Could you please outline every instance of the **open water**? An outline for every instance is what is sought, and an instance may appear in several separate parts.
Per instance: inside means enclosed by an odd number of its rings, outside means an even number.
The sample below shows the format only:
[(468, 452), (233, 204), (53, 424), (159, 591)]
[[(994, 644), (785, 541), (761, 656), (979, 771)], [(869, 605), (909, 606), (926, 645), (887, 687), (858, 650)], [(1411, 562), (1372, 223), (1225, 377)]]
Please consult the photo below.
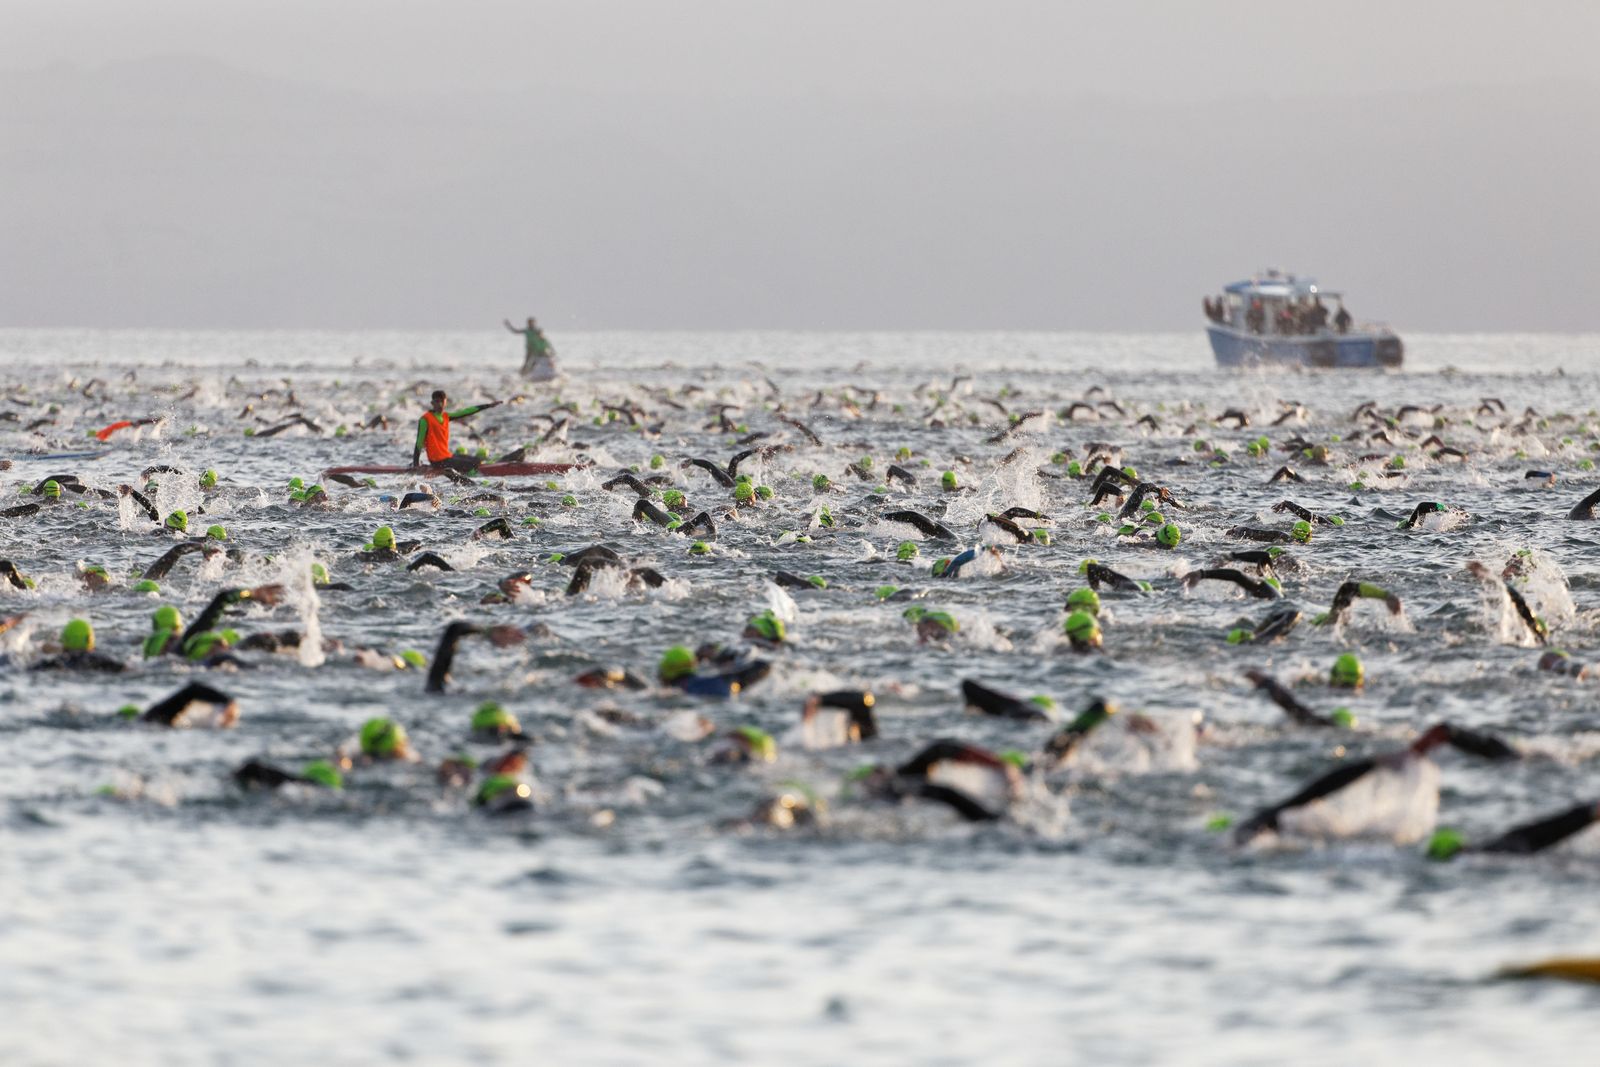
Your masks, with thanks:
[[(226, 526), (243, 559), (180, 563), (158, 597), (131, 593), (132, 575), (174, 542), (128, 507), (100, 500), (0, 522), (2, 549), (37, 585), (0, 591), (0, 615), (27, 614), (4, 638), (0, 700), (0, 1064), (736, 1063), (1463, 1064), (1589, 1060), (1600, 988), (1496, 979), (1502, 965), (1600, 952), (1600, 832), (1532, 857), (1428, 861), (1419, 844), (1367, 841), (1237, 850), (1207, 823), (1279, 800), (1342, 758), (1397, 749), (1440, 718), (1500, 734), (1525, 754), (1509, 765), (1443, 755), (1439, 821), (1477, 839), (1600, 794), (1598, 684), (1535, 669), (1540, 651), (1503, 596), (1463, 568), (1523, 560), (1522, 593), (1576, 660), (1596, 657), (1600, 526), (1564, 518), (1599, 482), (1600, 337), (1416, 336), (1405, 373), (1216, 372), (1200, 335), (557, 334), (566, 380), (527, 389), (505, 335), (462, 335), (0, 331), (2, 502), (51, 473), (113, 490), (155, 463), (222, 474), (208, 495), (187, 475), (159, 475), (158, 505)], [(1068, 718), (1098, 695), (1122, 709), (1071, 768), (1027, 776), (1027, 794), (1000, 823), (967, 824), (936, 803), (875, 804), (843, 787), (855, 767), (902, 762), (937, 736), (1035, 755), (1055, 728), (968, 714), (957, 687), (968, 676), (1023, 695), (1051, 693)], [(426, 393), (439, 384), (459, 403), (525, 396), (455, 427), (457, 442), (501, 454), (568, 420), (532, 457), (593, 464), (561, 478), (512, 478), (502, 489), (515, 540), (475, 542), (470, 509), (393, 512), (378, 496), (412, 488), (415, 476), (383, 476), (377, 489), (330, 484), (331, 509), (290, 503), (286, 483), (343, 463), (405, 463)], [(1269, 506), (1285, 498), (1346, 521), (1291, 549), (1282, 587), (1308, 620), (1279, 644), (1230, 646), (1222, 635), (1267, 607), (1211, 582), (1187, 592), (1177, 577), (1236, 548), (1229, 526), (1288, 526)], [(232, 671), (138, 658), (153, 606), (170, 600), (191, 617), (219, 587), (286, 583), (286, 601), (233, 618), (241, 632), (299, 628), (343, 645), (246, 656), (254, 669)], [(573, 685), (592, 667), (627, 667), (648, 678), (666, 645), (737, 639), (745, 618), (769, 606), (789, 621), (772, 676), (729, 703)], [(1101, 441), (1184, 502), (1177, 550), (1117, 538), (1054, 457)], [(433, 776), (441, 757), (498, 750), (467, 738), (472, 708), (499, 699), (530, 734), (534, 814), (491, 818)], [(351, 769), (345, 789), (241, 793), (228, 774), (252, 756), (291, 767), (350, 748), (361, 722), (382, 713), (407, 726), (420, 761)], [(880, 473), (906, 447), (919, 485), (883, 493), (1001, 551), (949, 582), (929, 578), (932, 544), (911, 564), (894, 559), (910, 528), (875, 518), (883, 502), (846, 467), (869, 454)], [(357, 667), (351, 649), (424, 650), (454, 618), (549, 628), (518, 647), (465, 644), (447, 695), (425, 695), (419, 672)], [(712, 554), (628, 517), (634, 498), (598, 484), (657, 453), (691, 504), (719, 517)], [(806, 694), (849, 686), (874, 690), (882, 738), (860, 746), (809, 750), (795, 733)], [(1104, 592), (1105, 652), (1080, 657), (1059, 637), (1063, 603), (1089, 556), (1152, 584), (1149, 596)], [(163, 730), (118, 719), (200, 675), (239, 699), (236, 728)], [(633, 592), (606, 580), (574, 598), (549, 553), (601, 542), (669, 577), (663, 589)], [(776, 491), (770, 504), (724, 516), (732, 497), (682, 458), (728, 459), (749, 433), (796, 447), (746, 468)], [(101, 650), (127, 659), (122, 676), (27, 671), (69, 616), (92, 618)], [(1357, 726), (1337, 733), (1292, 726), (1241, 674), (1266, 668), (1317, 709), (1348, 706)], [(358, 563), (351, 555), (384, 523), (451, 560), (451, 574)], [(873, 588), (910, 587), (963, 623), (950, 642), (927, 644)], [(1405, 601), (1401, 617), (1362, 602), (1341, 627), (1308, 625), (1347, 577), (1379, 582)], [(803, 786), (825, 807), (818, 822), (782, 830), (746, 818), (764, 798)], [(708, 758), (729, 729), (747, 723), (778, 738), (776, 762), (726, 767)], [(1049, 514), (1053, 545), (1012, 545), (978, 521), (1013, 504)], [(84, 434), (120, 418), (161, 414), (167, 422), (113, 435), (101, 459), (48, 461), (29, 456), (97, 447)], [(1322, 682), (1335, 655), (1350, 649), (1366, 661), (1366, 689), (1336, 696)], [(1330, 443), (1331, 463), (1245, 449), (1259, 435)], [(533, 592), (512, 606), (479, 604), (501, 575), (532, 568)], [(828, 577), (829, 590), (789, 595), (766, 580), (779, 569)], [(1461, 512), (1409, 532), (1395, 523), (1430, 499)], [(315, 594), (304, 575), (314, 559), (354, 590)], [(118, 587), (90, 595), (77, 577), (83, 563), (105, 565)], [(299, 413), (325, 431), (248, 437)], [(823, 439), (818, 447), (773, 415), (778, 404)], [(677, 729), (697, 714), (715, 726), (705, 741)], [(1049, 412), (994, 443), (1016, 413)], [(1287, 461), (1306, 483), (1266, 484)], [(1213, 421), (1230, 407), (1248, 414), (1248, 428)], [(637, 407), (639, 429), (598, 404)], [(1432, 433), (1467, 458), (1433, 457)], [(1213, 467), (1197, 438), (1230, 454)], [(945, 468), (970, 492), (942, 493)], [(1123, 728), (1135, 711), (1156, 733)]]

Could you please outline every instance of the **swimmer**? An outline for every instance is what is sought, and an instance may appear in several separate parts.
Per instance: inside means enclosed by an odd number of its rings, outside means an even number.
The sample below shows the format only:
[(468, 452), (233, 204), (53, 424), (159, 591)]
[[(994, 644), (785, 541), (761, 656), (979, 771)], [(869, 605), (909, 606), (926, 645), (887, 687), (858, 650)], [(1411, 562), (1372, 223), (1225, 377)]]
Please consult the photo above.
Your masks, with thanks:
[(1285, 687), (1265, 672), (1258, 669), (1251, 669), (1244, 672), (1246, 678), (1251, 681), (1255, 688), (1262, 691), (1296, 723), (1303, 726), (1332, 727), (1351, 726), (1354, 720), (1346, 710), (1342, 716), (1337, 712), (1331, 718), (1314, 711), (1302, 703)]
[(228, 589), (218, 592), (190, 625), (182, 634), (178, 647), (182, 653), (192, 659), (205, 658), (218, 642), (219, 633), (215, 628), (229, 609), (245, 603), (259, 603), (266, 606), (277, 605), (283, 593), (283, 586), (269, 584), (252, 588)]
[[(1318, 778), (1286, 800), (1262, 810), (1234, 829), (1234, 843), (1243, 845), (1268, 832), (1313, 837), (1382, 837), (1404, 844), (1414, 842), (1432, 830), (1437, 808), (1439, 772), (1429, 753), (1446, 743), (1464, 752), (1497, 761), (1517, 758), (1516, 751), (1497, 738), (1442, 722), (1429, 729), (1405, 750), (1351, 761)], [(1364, 791), (1360, 800), (1338, 809), (1339, 794), (1360, 783)]]
[(1442, 829), (1434, 834), (1428, 845), (1429, 858), (1440, 860), (1450, 859), (1464, 852), (1482, 854), (1531, 855), (1555, 846), (1600, 821), (1600, 803), (1587, 801), (1552, 815), (1514, 827), (1481, 845), (1474, 846), (1467, 844), (1460, 834), (1452, 830)]
[(207, 726), (222, 728), (234, 726), (239, 716), (239, 706), (234, 698), (206, 684), (191, 682), (147, 709), (139, 717), (139, 721), (168, 727), (187, 726)]
[(1188, 572), (1182, 579), (1185, 586), (1191, 588), (1200, 581), (1211, 580), (1225, 581), (1236, 585), (1250, 597), (1270, 600), (1279, 599), (1282, 594), (1270, 581), (1252, 579), (1236, 569), (1220, 568), (1209, 568)]
[(1030, 543), (1034, 541), (1034, 536), (1032, 532), (1021, 528), (1015, 521), (1008, 517), (997, 513), (990, 513), (985, 516), (984, 521), (993, 525), (1004, 531), (1018, 543)]
[(458, 459), (452, 455), (450, 444), (450, 420), (462, 420), (481, 412), (500, 405), (500, 400), (466, 407), (453, 412), (446, 411), (448, 396), (444, 390), (435, 390), (431, 397), (431, 408), (418, 419), (416, 438), (410, 464), (411, 468), (418, 468), (420, 457), (425, 450), (430, 464), (437, 465), (453, 464), (468, 470), (476, 469), (480, 461), (474, 458), (462, 457)]
[(1027, 722), (1046, 722), (1055, 720), (1054, 701), (1045, 696), (1035, 696), (1025, 700), (988, 687), (969, 678), (961, 682), (962, 694), (967, 708), (989, 716)]
[(1263, 543), (1286, 543), (1290, 542), (1307, 543), (1312, 539), (1311, 523), (1307, 520), (1301, 519), (1288, 531), (1260, 529), (1243, 526), (1236, 526), (1226, 530), (1226, 536)]
[(913, 527), (926, 538), (931, 540), (950, 541), (958, 540), (956, 534), (944, 525), (917, 512), (909, 510), (898, 510), (884, 513), (880, 517), (880, 521), (904, 523)]
[(1524, 624), (1537, 642), (1541, 644), (1547, 643), (1549, 638), (1549, 629), (1544, 619), (1534, 613), (1518, 590), (1508, 581), (1496, 579), (1485, 566), (1476, 561), (1470, 561), (1465, 567), (1471, 574), (1487, 584), (1499, 586), (1511, 602), (1518, 617)]
[(1140, 592), (1148, 591), (1148, 586), (1091, 559), (1080, 564), (1080, 573), (1085, 575), (1092, 590), (1098, 591), (1103, 584), (1113, 589)]
[(1252, 628), (1235, 628), (1227, 634), (1228, 644), (1253, 643), (1264, 644), (1274, 642), (1287, 636), (1298, 624), (1302, 617), (1301, 612), (1291, 604), (1286, 604), (1271, 611)]
[(841, 690), (809, 695), (802, 711), (802, 734), (807, 748), (822, 748), (873, 740), (880, 736), (873, 709), (875, 704), (874, 693), (862, 690)]
[(397, 542), (392, 527), (380, 526), (374, 531), (371, 541), (360, 551), (355, 554), (356, 558), (364, 562), (390, 562), (398, 560), (418, 549), (422, 545), (420, 541)]
[(1427, 517), (1434, 514), (1442, 514), (1448, 511), (1445, 505), (1437, 502), (1427, 501), (1418, 504), (1407, 518), (1400, 521), (1397, 525), (1397, 529), (1407, 530), (1416, 528)]
[(930, 744), (890, 774), (879, 767), (862, 779), (862, 784), (871, 792), (884, 799), (897, 800), (915, 798), (944, 803), (967, 821), (993, 821), (1002, 818), (1011, 802), (1019, 798), (1023, 790), (1021, 775), (1015, 766), (979, 746), (952, 739), (941, 739)]
[(295, 774), (259, 760), (251, 759), (233, 771), (230, 777), (240, 789), (276, 789), (289, 784), (303, 784), (336, 790), (343, 789), (343, 775), (330, 761), (316, 760), (308, 763), (300, 774)]
[(658, 666), (658, 678), (662, 684), (678, 689), (690, 695), (727, 699), (738, 695), (741, 691), (766, 677), (772, 666), (763, 660), (736, 661), (732, 664), (705, 670), (700, 669), (701, 658), (684, 646), (672, 646), (664, 652)]
[(61, 653), (36, 661), (29, 669), (36, 670), (62, 670), (116, 673), (127, 669), (122, 661), (95, 651), (96, 638), (93, 628), (87, 620), (76, 618), (66, 623), (60, 634)]
[(1340, 526), (1344, 524), (1342, 518), (1337, 516), (1322, 516), (1290, 500), (1283, 500), (1273, 505), (1271, 510), (1280, 513), (1289, 513), (1294, 515), (1299, 519), (1325, 526)]
[(1594, 509), (1600, 502), (1600, 489), (1598, 489), (1584, 498), (1569, 511), (1567, 518), (1571, 520), (1591, 520), (1595, 518)]
[(0, 561), (0, 577), (14, 589), (25, 590), (34, 588), (35, 584), (32, 579), (25, 575), (12, 560), (4, 559)]
[(1059, 767), (1066, 763), (1082, 743), (1092, 732), (1109, 721), (1117, 709), (1102, 699), (1096, 698), (1066, 726), (1048, 739), (1043, 748), (1043, 755), (1051, 767)]
[(1388, 590), (1369, 582), (1345, 581), (1337, 590), (1328, 612), (1318, 616), (1313, 621), (1313, 625), (1337, 625), (1343, 621), (1351, 606), (1358, 599), (1371, 599), (1383, 601), (1391, 616), (1399, 616), (1403, 610), (1403, 604), (1399, 597)]

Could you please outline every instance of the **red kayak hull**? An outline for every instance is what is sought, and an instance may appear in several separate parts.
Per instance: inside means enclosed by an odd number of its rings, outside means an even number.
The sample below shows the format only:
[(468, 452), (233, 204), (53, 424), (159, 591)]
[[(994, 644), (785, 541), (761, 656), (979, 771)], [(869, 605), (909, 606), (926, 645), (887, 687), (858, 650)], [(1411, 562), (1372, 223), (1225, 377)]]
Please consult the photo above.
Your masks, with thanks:
[[(581, 465), (572, 463), (485, 463), (474, 470), (463, 473), (494, 477), (557, 474), (566, 472)], [(323, 472), (324, 477), (339, 474), (351, 475), (372, 474), (403, 474), (412, 473), (422, 475), (440, 473), (449, 468), (426, 465), (414, 468), (397, 465), (373, 465), (369, 466), (345, 466), (329, 468)]]

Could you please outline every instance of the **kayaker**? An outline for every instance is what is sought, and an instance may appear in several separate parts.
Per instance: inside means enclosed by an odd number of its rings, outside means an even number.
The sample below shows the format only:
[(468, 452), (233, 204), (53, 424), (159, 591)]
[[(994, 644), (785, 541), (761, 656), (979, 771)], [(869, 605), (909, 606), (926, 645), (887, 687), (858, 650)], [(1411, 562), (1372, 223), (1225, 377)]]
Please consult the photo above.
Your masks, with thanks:
[[(411, 465), (415, 469), (419, 464), (419, 457), (425, 449), (430, 464), (439, 465), (451, 462), (453, 458), (450, 446), (450, 423), (452, 419), (463, 419), (499, 405), (500, 400), (446, 412), (447, 394), (443, 389), (432, 392), (430, 409), (419, 418)], [(468, 459), (465, 464), (471, 469), (476, 467), (479, 461), (475, 459)]]
[(506, 319), (503, 323), (509, 331), (523, 336), (525, 340), (525, 357), (521, 372), (522, 376), (531, 380), (542, 381), (554, 378), (556, 373), (553, 348), (533, 317), (529, 317), (525, 329), (515, 327)]

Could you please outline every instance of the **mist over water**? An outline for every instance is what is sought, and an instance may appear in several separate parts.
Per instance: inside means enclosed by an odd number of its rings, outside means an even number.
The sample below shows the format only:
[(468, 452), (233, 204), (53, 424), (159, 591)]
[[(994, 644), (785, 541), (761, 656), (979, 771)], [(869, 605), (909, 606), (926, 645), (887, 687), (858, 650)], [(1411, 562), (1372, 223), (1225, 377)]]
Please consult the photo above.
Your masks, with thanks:
[[(161, 463), (159, 506), (225, 525), (244, 560), (179, 564), (157, 600), (128, 592), (129, 576), (174, 543), (134, 511), (104, 503), (0, 521), (5, 550), (37, 587), (0, 590), (0, 615), (28, 614), (0, 643), (0, 885), (0, 996), (21, 1024), (0, 1028), (0, 1061), (67, 1064), (123, 1046), (125, 1063), (702, 1062), (1350, 1063), (1560, 1061), (1586, 1045), (1600, 991), (1491, 980), (1502, 964), (1597, 951), (1594, 832), (1535, 857), (1426, 861), (1417, 845), (1370, 841), (1238, 851), (1205, 824), (1280, 800), (1339, 759), (1395, 750), (1440, 718), (1505, 736), (1528, 755), (1507, 765), (1441, 755), (1439, 821), (1477, 840), (1594, 796), (1600, 722), (1590, 683), (1534, 669), (1539, 653), (1500, 592), (1463, 569), (1524, 559), (1521, 591), (1576, 660), (1595, 658), (1600, 529), (1563, 516), (1600, 478), (1580, 465), (1600, 437), (1600, 338), (1580, 335), (1410, 335), (1404, 373), (1216, 372), (1200, 334), (553, 334), (567, 380), (530, 389), (504, 333), (265, 333), (0, 331), (8, 421), (0, 422), (0, 494), (67, 471), (110, 489)], [(844, 783), (865, 762), (894, 766), (942, 735), (1036, 755), (1054, 729), (967, 714), (960, 679), (1054, 697), (1068, 718), (1100, 695), (1122, 710), (1065, 769), (1029, 774), (1027, 795), (1001, 823), (969, 826), (938, 804), (869, 805)], [(411, 489), (416, 476), (379, 476), (380, 490), (330, 485), (331, 510), (292, 507), (286, 483), (341, 464), (405, 464), (425, 395), (440, 386), (458, 403), (527, 396), (456, 426), (457, 442), (498, 454), (542, 436), (558, 398), (580, 414), (529, 458), (592, 461), (592, 468), (500, 485), (515, 540), (472, 541), (484, 518), (447, 504), (462, 488), (436, 479), (444, 510), (394, 513), (377, 496)], [(244, 633), (295, 628), (343, 643), (325, 654), (253, 654), (239, 673), (136, 660), (155, 604), (170, 600), (191, 617), (219, 587), (286, 582), (286, 601), (231, 620)], [(711, 555), (689, 556), (685, 539), (629, 520), (634, 498), (599, 483), (658, 452), (695, 511), (732, 498), (683, 458), (728, 459), (744, 431), (796, 446), (750, 468), (776, 495), (766, 508), (722, 519)], [(618, 665), (648, 677), (667, 644), (736, 640), (745, 618), (769, 607), (790, 623), (772, 675), (730, 703), (575, 687), (580, 671)], [(1175, 578), (1240, 547), (1229, 526), (1287, 526), (1283, 498), (1346, 521), (1290, 548), (1282, 590), (1308, 617), (1279, 644), (1228, 646), (1223, 634), (1271, 607), (1209, 582), (1189, 591)], [(440, 758), (496, 751), (467, 739), (470, 711), (487, 698), (504, 702), (531, 734), (535, 814), (494, 820), (433, 779)], [(1179, 497), (1183, 542), (1171, 552), (1116, 538), (1052, 454), (1117, 444), (1122, 460)], [(364, 719), (381, 713), (405, 724), (422, 762), (355, 769), (345, 790), (241, 794), (228, 772), (252, 756), (294, 767), (349, 745)], [(882, 470), (904, 446), (917, 486), (890, 485), (887, 503), (940, 516), (968, 544), (995, 540), (1003, 562), (935, 583), (927, 568), (945, 549), (877, 516), (875, 485), (847, 471), (864, 454)], [(455, 617), (550, 628), (517, 648), (464, 645), (447, 695), (426, 696), (418, 672), (358, 668), (354, 648), (425, 651)], [(1087, 556), (1152, 583), (1150, 596), (1103, 592), (1104, 655), (1076, 657), (1059, 635), (1063, 604)], [(202, 675), (240, 700), (237, 729), (160, 731), (116, 718)], [(883, 737), (863, 746), (807, 745), (797, 729), (807, 693), (870, 686)], [(71, 615), (93, 618), (102, 648), (132, 665), (115, 678), (23, 669)], [(669, 577), (662, 590), (635, 591), (603, 576), (577, 597), (548, 555), (599, 541)], [(693, 721), (764, 727), (781, 745), (772, 765), (713, 767)], [(1320, 712), (1348, 705), (1357, 727), (1328, 733), (1291, 725), (1241, 674), (1265, 668)], [(915, 589), (963, 622), (948, 646), (921, 644), (900, 610), (869, 595), (882, 583)], [(796, 781), (828, 803), (825, 823), (786, 831), (741, 823), (760, 800)], [(412, 572), (351, 558), (382, 523), (440, 553), (457, 570)], [(1338, 628), (1308, 624), (1347, 578), (1378, 582), (1404, 599), (1401, 617), (1362, 601)], [(1015, 504), (1049, 514), (1053, 545), (1012, 545), (979, 532), (981, 516)], [(99, 448), (84, 431), (147, 413), (169, 421), (113, 436), (103, 458), (47, 461), (28, 456)], [(1366, 661), (1366, 689), (1337, 695), (1323, 681), (1342, 650)], [(1427, 499), (1461, 510), (1447, 525), (1400, 532), (1395, 524)], [(501, 576), (527, 567), (534, 586), (512, 606), (479, 604)], [(1275, 449), (1293, 435), (1334, 444), (1328, 466)], [(89, 596), (76, 577), (80, 562), (103, 564), (122, 587)], [(659, 437), (603, 416), (619, 400), (639, 404)], [(777, 590), (777, 570), (828, 576), (826, 592)], [(325, 431), (246, 437), (301, 411)], [(1354, 411), (1368, 400), (1396, 419), (1385, 442)], [(317, 592), (303, 576), (313, 559), (354, 590)], [(814, 447), (768, 407), (780, 402), (825, 442)], [(1067, 421), (1056, 414), (1084, 397), (1120, 403)], [(1419, 445), (1432, 432), (1468, 454), (1456, 461)], [(1010, 414), (1048, 412), (999, 443)], [(1192, 447), (1198, 437), (1230, 454), (1218, 468)], [(191, 474), (219, 470), (220, 490), (202, 495)], [(1266, 484), (1284, 462), (1307, 482)], [(1244, 446), (1264, 433), (1275, 451), (1254, 459)], [(1231, 407), (1251, 418), (1237, 429), (1213, 421)], [(715, 403), (747, 430), (717, 430)], [(914, 564), (894, 559), (905, 539), (921, 546)], [(945, 468), (970, 492), (941, 493)]]

